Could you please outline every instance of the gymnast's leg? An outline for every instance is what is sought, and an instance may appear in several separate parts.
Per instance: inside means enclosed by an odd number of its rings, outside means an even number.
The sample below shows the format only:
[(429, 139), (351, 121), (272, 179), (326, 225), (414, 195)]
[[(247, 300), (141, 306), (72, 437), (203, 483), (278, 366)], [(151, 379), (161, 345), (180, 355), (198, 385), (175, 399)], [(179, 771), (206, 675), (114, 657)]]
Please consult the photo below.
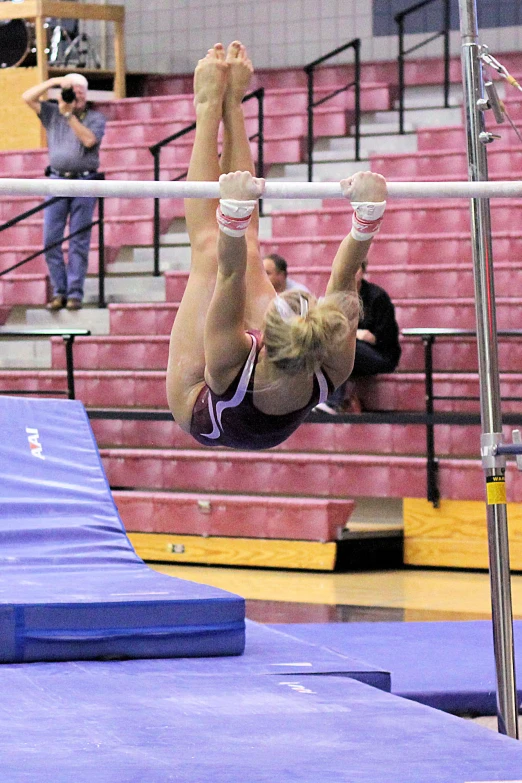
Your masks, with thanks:
[[(167, 398), (175, 419), (182, 428), (189, 431), (194, 403), (204, 380), (205, 361), (204, 356), (204, 330), (207, 311), (214, 291), (217, 269), (217, 228), (216, 215), (217, 201), (210, 199), (186, 199), (185, 204), (186, 221), (191, 245), (191, 264), (188, 282), (172, 329), (167, 374)], [(223, 46), (217, 43), (197, 65), (194, 76), (194, 100), (196, 112), (196, 130), (187, 179), (193, 181), (217, 181), (220, 175), (217, 142), (227, 78), (228, 67)]]
[[(247, 90), (253, 71), (253, 67), (245, 48), (239, 41), (235, 41), (227, 48), (226, 59), (228, 66), (228, 81), (223, 104), (223, 120), (224, 128), (223, 151), (220, 164), (222, 172), (248, 171), (255, 176), (255, 168), (244, 120), (242, 100)], [(270, 301), (275, 297), (275, 292), (262, 263), (258, 238), (259, 212), (256, 207), (246, 234), (247, 246), (246, 297), (245, 312), (245, 328), (262, 328), (265, 313)]]

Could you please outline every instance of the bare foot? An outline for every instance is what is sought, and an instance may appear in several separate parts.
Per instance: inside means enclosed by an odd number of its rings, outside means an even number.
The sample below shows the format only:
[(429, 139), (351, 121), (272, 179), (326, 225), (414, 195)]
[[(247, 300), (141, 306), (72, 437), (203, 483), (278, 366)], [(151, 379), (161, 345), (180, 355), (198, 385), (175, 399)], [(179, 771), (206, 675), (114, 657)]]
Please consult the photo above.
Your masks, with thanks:
[(194, 73), (194, 104), (196, 108), (201, 105), (206, 104), (222, 105), (223, 100), (227, 84), (227, 79), (228, 65), (225, 59), (225, 52), (222, 44), (216, 44), (213, 48), (209, 49), (207, 55), (199, 61)]
[(247, 54), (246, 47), (238, 41), (234, 41), (229, 45), (226, 55), (226, 62), (229, 68), (227, 88), (225, 94), (225, 103), (236, 105), (240, 104), (247, 90), (254, 70), (252, 63)]

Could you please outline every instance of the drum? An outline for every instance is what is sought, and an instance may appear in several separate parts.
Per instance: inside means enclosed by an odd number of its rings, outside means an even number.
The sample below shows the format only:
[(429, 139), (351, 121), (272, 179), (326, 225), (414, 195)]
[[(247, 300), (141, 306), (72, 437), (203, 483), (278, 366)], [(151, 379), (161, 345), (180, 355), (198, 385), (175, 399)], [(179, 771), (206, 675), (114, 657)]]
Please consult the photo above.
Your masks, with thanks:
[[(29, 23), (22, 19), (14, 19), (0, 22), (0, 68), (4, 68), (15, 67), (23, 63), (26, 65), (34, 65), (36, 61), (35, 52), (35, 39), (34, 24)], [(27, 58), (29, 61), (25, 62)]]

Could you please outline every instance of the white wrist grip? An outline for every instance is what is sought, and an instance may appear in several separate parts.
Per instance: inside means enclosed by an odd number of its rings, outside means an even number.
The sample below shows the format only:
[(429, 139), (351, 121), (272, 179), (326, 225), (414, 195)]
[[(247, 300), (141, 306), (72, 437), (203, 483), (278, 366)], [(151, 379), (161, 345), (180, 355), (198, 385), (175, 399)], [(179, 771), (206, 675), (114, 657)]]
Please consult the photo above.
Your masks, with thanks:
[(239, 237), (245, 234), (250, 222), (251, 216), (258, 202), (255, 200), (243, 201), (231, 199), (221, 199), (216, 214), (217, 219), (220, 230), (232, 237)]

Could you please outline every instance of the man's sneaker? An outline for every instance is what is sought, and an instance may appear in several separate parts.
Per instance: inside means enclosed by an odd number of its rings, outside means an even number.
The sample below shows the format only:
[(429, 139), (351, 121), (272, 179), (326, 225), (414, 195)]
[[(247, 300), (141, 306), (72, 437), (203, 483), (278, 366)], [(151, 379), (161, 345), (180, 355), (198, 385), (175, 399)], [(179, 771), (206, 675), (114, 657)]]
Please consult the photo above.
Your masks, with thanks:
[(66, 309), (70, 311), (74, 311), (82, 309), (82, 302), (80, 299), (76, 298), (69, 298), (67, 301), (66, 305)]
[(47, 311), (56, 312), (60, 310), (65, 307), (66, 301), (64, 297), (60, 296), (55, 296), (46, 306)]

